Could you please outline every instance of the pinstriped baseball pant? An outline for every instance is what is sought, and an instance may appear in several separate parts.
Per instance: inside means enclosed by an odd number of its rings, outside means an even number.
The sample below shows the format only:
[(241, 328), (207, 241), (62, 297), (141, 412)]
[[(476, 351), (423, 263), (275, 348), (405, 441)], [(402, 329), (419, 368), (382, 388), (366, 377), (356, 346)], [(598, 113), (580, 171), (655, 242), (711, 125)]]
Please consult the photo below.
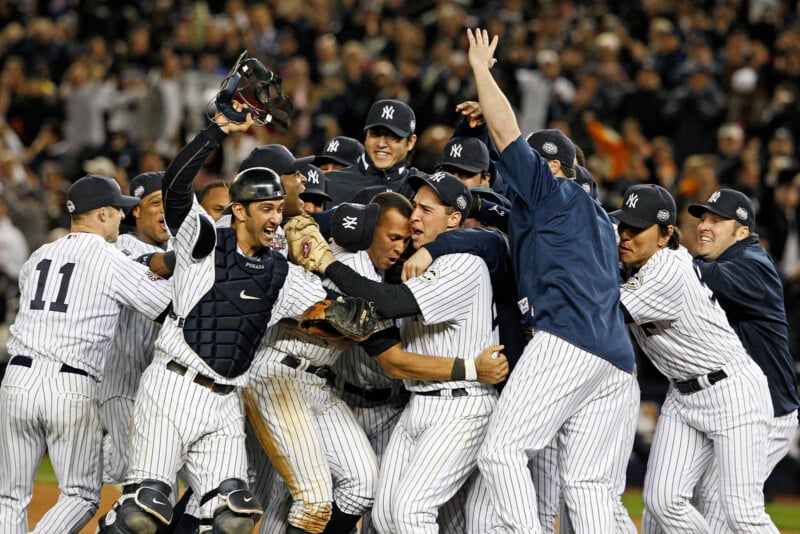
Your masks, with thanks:
[(102, 434), (96, 401), (97, 384), (92, 378), (71, 373), (60, 372), (60, 363), (33, 358), (31, 368), (9, 364), (0, 391), (0, 531), (4, 534), (23, 534), (28, 532), (27, 509), (31, 499), (35, 473), (46, 448), (57, 476), (61, 493), (57, 502), (40, 520), (34, 532), (48, 534), (59, 532), (78, 532), (93, 516), (100, 500), (101, 478), (101, 442)]
[(612, 478), (613, 451), (622, 422), (630, 375), (606, 361), (548, 333), (539, 331), (527, 345), (501, 396), (497, 408), (492, 416), (486, 438), (479, 454), (479, 466), (489, 491), (491, 500), (502, 525), (489, 532), (538, 533), (542, 531), (538, 515), (536, 490), (528, 469), (528, 461), (558, 437), (564, 496), (575, 528), (579, 532), (612, 532), (614, 528), (614, 494)]
[[(667, 532), (712, 532), (708, 523), (691, 503), (695, 486), (714, 460), (719, 467), (718, 494), (728, 523), (734, 531), (778, 533), (764, 509), (763, 484), (766, 477), (768, 421), (772, 419), (772, 407), (765, 376), (752, 360), (747, 359), (726, 365), (727, 378), (706, 389), (687, 395), (679, 393), (674, 387), (670, 387), (658, 421), (647, 468), (643, 495), (647, 512), (660, 528)], [(653, 525), (649, 518), (646, 525)]]

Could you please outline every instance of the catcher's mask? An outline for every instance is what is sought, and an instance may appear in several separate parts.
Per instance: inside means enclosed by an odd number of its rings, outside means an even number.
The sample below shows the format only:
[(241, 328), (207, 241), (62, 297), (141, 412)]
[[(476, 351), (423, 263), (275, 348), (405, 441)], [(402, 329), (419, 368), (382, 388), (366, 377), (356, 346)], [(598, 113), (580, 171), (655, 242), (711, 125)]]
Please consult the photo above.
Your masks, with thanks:
[[(294, 111), (291, 101), (284, 93), (282, 87), (282, 79), (267, 68), (256, 58), (248, 58), (246, 49), (239, 57), (236, 63), (223, 81), (215, 99), (216, 108), (229, 120), (236, 123), (245, 122), (247, 113), (251, 113), (255, 124), (262, 125), (271, 124), (279, 129), (284, 130), (288, 128)], [(234, 100), (246, 106), (243, 111), (237, 111), (232, 104)]]

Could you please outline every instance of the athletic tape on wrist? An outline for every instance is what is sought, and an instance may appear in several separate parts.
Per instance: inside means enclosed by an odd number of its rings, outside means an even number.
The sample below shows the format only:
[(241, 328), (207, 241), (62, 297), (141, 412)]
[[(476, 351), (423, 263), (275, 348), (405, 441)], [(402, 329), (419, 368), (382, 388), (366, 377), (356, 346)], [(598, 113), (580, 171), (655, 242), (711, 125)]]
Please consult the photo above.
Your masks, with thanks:
[(478, 378), (477, 373), (476, 361), (472, 359), (464, 360), (465, 364), (465, 380), (470, 381), (477, 381)]

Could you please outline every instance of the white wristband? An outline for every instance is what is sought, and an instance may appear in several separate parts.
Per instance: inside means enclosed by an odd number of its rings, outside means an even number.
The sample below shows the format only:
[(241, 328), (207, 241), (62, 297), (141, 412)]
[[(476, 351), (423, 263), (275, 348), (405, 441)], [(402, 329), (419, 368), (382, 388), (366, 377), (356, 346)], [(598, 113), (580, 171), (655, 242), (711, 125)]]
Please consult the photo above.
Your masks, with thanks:
[(465, 359), (465, 380), (470, 381), (477, 381), (478, 379), (476, 364), (476, 361), (473, 359)]

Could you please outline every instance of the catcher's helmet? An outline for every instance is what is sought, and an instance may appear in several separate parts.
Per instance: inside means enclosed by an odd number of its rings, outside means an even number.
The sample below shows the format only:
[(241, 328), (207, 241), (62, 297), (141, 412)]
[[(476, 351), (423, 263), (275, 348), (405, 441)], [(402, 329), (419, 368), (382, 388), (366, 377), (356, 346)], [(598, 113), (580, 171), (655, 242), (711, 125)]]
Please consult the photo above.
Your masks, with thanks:
[(281, 177), (274, 171), (266, 167), (252, 167), (241, 172), (234, 177), (229, 188), (229, 194), (232, 203), (238, 202), (242, 203), (247, 202), (265, 200), (277, 200), (282, 199), (285, 195)]

